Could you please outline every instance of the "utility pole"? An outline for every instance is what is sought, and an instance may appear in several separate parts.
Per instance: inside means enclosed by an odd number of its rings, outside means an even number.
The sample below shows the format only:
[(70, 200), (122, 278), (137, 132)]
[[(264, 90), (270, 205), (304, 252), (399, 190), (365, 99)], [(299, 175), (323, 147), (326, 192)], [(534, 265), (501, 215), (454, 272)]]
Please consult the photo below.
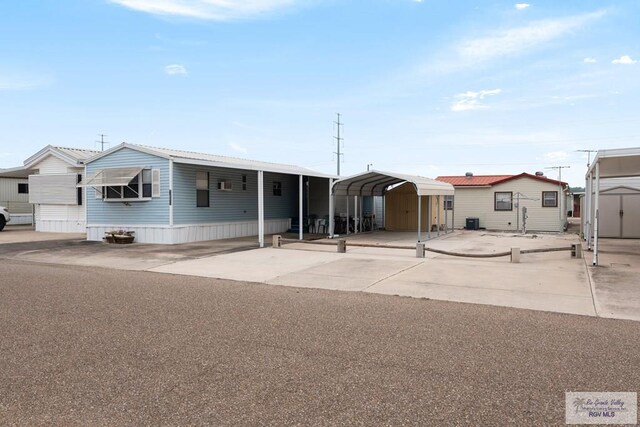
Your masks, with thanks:
[(576, 152), (584, 152), (588, 153), (588, 157), (587, 168), (589, 168), (590, 164), (590, 157), (591, 153), (597, 153), (598, 150), (580, 149), (582, 150), (576, 150)]
[[(551, 169), (558, 170), (559, 174), (559, 189), (558, 196), (559, 218), (559, 231), (562, 232), (564, 231), (564, 225), (562, 219), (563, 214), (562, 209), (562, 199), (564, 199), (562, 192), (562, 169), (569, 168), (571, 166), (556, 166), (552, 167), (548, 167), (545, 169)], [(544, 205), (544, 199), (543, 202)]]
[(101, 138), (100, 141), (95, 141), (100, 144), (101, 144), (101, 151), (104, 151), (104, 148), (105, 144), (109, 144), (109, 142), (104, 140), (104, 138), (108, 135), (103, 134), (99, 134), (100, 138)]
[(337, 155), (337, 176), (340, 176), (340, 170), (341, 156), (345, 155), (341, 152), (341, 146), (343, 138), (340, 137), (341, 126), (344, 124), (340, 122), (340, 113), (336, 113), (337, 117), (337, 121), (333, 123), (337, 124), (337, 136), (333, 137), (336, 139), (337, 151), (333, 153)]

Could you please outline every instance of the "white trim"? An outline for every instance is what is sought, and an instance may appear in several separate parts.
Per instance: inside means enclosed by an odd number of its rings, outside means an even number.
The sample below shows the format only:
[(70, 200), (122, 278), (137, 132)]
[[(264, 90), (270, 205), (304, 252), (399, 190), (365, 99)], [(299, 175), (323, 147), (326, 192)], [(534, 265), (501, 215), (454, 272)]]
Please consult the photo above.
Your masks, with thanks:
[(173, 159), (170, 159), (169, 162), (169, 215), (169, 225), (172, 226), (174, 225), (174, 206), (173, 171)]
[(264, 247), (264, 220), (265, 222), (264, 213), (264, 171), (258, 171), (258, 235), (259, 245), (261, 248)]
[(302, 241), (303, 239), (303, 175), (299, 175), (299, 204), (298, 208), (299, 220), (299, 240)]

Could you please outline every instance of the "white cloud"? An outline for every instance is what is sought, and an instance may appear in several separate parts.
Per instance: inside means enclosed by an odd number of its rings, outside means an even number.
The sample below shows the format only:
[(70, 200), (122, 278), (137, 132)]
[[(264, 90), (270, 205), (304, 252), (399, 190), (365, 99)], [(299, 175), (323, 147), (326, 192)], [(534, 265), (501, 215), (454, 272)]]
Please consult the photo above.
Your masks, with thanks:
[(515, 8), (519, 10), (523, 10), (529, 8), (530, 6), (530, 4), (526, 3), (518, 3), (514, 5)]
[(486, 97), (499, 94), (503, 91), (500, 89), (493, 89), (491, 90), (482, 90), (477, 92), (469, 91), (455, 95), (456, 100), (450, 107), (451, 111), (457, 112), (486, 108), (488, 107), (480, 102)]
[(597, 62), (597, 60), (595, 58), (587, 57), (588, 58), (584, 58), (583, 62), (588, 64), (592, 64)]
[(229, 143), (228, 145), (232, 150), (243, 154), (247, 154), (248, 152), (248, 150), (246, 148), (235, 143)]
[(466, 41), (457, 47), (457, 52), (463, 66), (469, 66), (501, 57), (520, 53), (526, 51), (570, 33), (605, 15), (605, 10), (596, 12), (557, 19), (534, 21), (525, 26), (498, 31), (492, 35)]
[(11, 91), (34, 90), (49, 86), (53, 83), (53, 78), (46, 76), (31, 75), (28, 73), (24, 73), (19, 75), (0, 75), (0, 91)]
[(253, 17), (262, 14), (272, 12), (279, 9), (296, 4), (300, 0), (110, 0), (111, 2), (131, 9), (156, 15), (173, 16), (222, 21)]
[(614, 64), (631, 65), (636, 63), (637, 61), (632, 59), (629, 55), (624, 55), (617, 59), (615, 59), (611, 62)]
[(188, 73), (186, 67), (182, 65), (178, 64), (177, 64), (166, 65), (165, 70), (166, 74), (171, 75), (185, 75)]

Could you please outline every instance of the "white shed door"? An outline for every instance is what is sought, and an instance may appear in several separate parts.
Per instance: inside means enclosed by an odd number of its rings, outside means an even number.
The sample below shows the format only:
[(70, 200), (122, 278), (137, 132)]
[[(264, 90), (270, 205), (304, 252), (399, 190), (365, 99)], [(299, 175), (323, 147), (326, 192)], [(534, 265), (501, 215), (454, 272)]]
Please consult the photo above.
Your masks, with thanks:
[(620, 215), (621, 207), (621, 195), (605, 195), (601, 194), (599, 204), (599, 220), (598, 225), (599, 231), (598, 233), (600, 237), (608, 237), (617, 238), (621, 237), (621, 219)]
[(635, 195), (631, 194), (621, 196), (622, 200), (622, 210), (623, 214), (622, 219), (622, 238), (640, 238), (640, 195)]

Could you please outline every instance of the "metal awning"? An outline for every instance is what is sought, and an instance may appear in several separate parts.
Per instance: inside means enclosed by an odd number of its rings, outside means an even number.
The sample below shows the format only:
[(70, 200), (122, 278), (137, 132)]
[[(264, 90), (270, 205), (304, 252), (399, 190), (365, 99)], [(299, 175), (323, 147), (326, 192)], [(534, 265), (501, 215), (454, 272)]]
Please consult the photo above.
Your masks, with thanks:
[(111, 168), (98, 170), (93, 175), (85, 177), (76, 187), (94, 187), (117, 186), (127, 186), (133, 178), (135, 178), (145, 167), (128, 167), (126, 168)]
[(334, 183), (332, 189), (334, 195), (339, 196), (382, 196), (389, 187), (406, 182), (410, 182), (416, 190), (418, 196), (441, 195), (454, 195), (454, 187), (450, 184), (425, 177), (372, 170), (345, 178), (339, 180)]

